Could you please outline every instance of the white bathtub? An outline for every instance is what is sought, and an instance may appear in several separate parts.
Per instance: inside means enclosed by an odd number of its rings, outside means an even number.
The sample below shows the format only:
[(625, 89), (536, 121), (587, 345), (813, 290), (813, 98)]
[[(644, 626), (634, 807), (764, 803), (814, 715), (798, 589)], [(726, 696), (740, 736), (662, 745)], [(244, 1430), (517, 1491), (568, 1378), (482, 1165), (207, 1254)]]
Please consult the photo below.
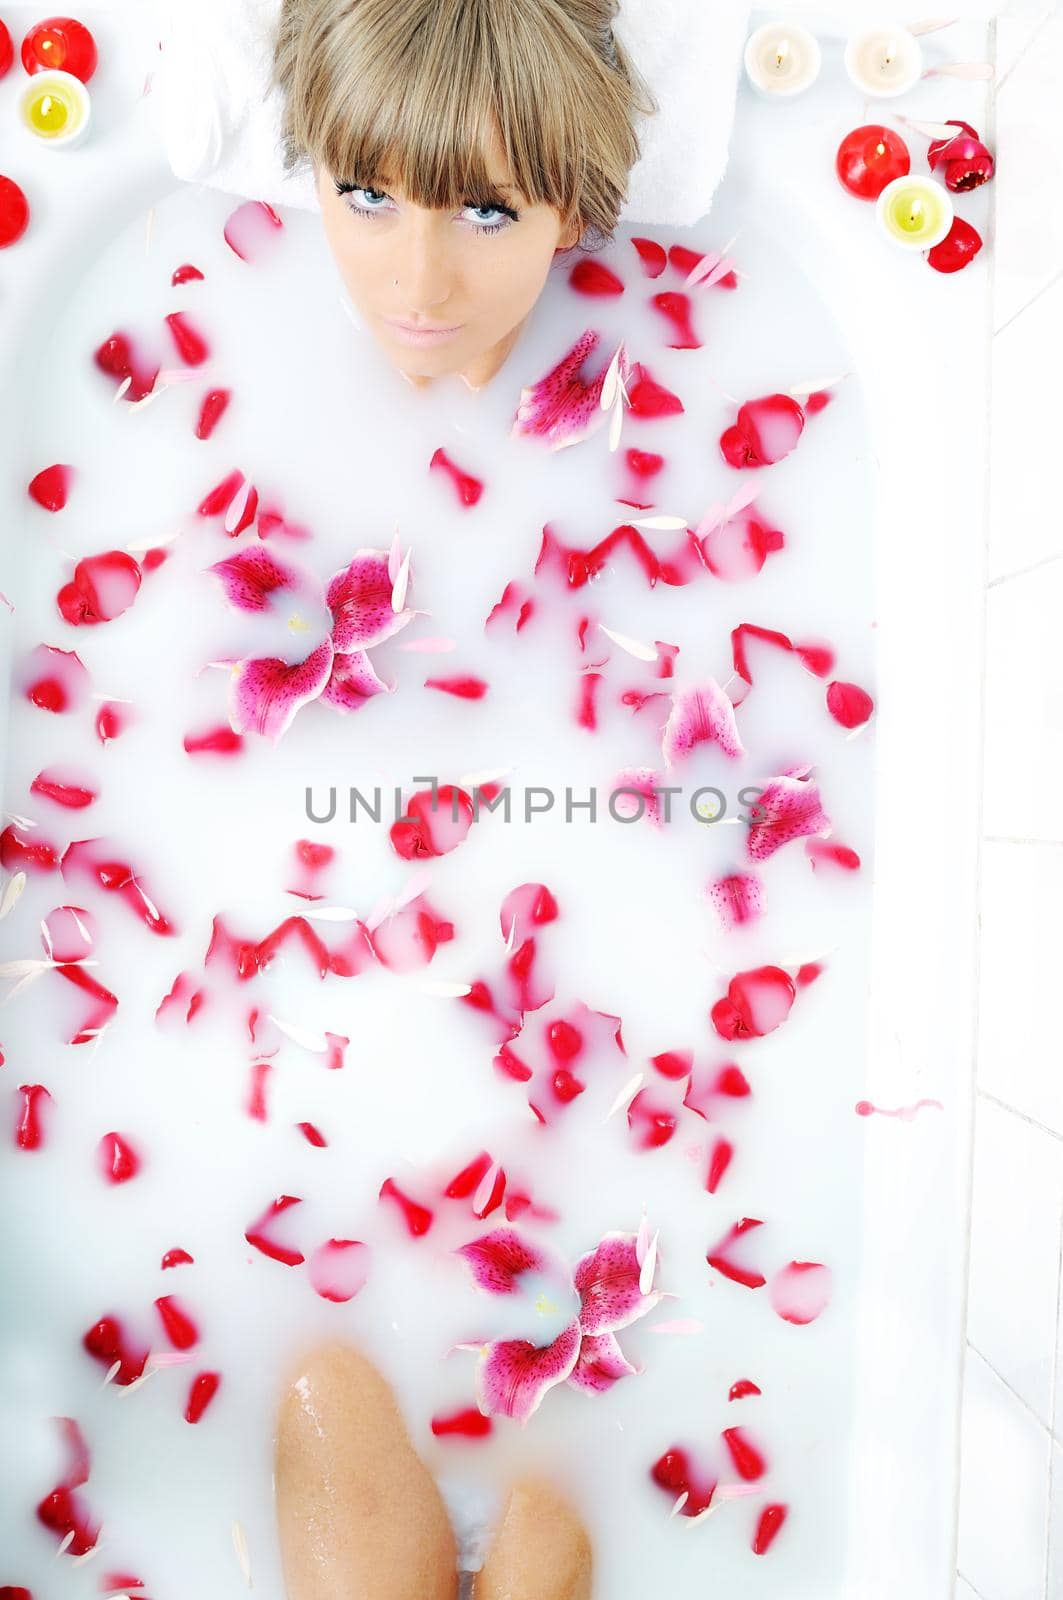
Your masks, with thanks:
[[(879, 471), (875, 547), (878, 590), (875, 873), (865, 1097), (888, 1108), (936, 1098), (945, 1111), (926, 1110), (910, 1121), (871, 1116), (864, 1125), (863, 1266), (856, 1361), (860, 1396), (850, 1500), (836, 1512), (846, 1548), (844, 1581), (818, 1600), (946, 1600), (954, 1571), (958, 1412), (967, 1239), (975, 982), (975, 941), (985, 525), (988, 252), (961, 276), (942, 277), (878, 239), (870, 211), (841, 192), (833, 173), (833, 152), (839, 137), (866, 116), (857, 96), (842, 83), (838, 19), (814, 18), (825, 45), (824, 79), (817, 93), (784, 107), (741, 94), (730, 178), (818, 288), (837, 319), (863, 389)], [(94, 8), (84, 14), (108, 49), (98, 84), (121, 83), (128, 115), (100, 115), (95, 139), (73, 160), (29, 149), (5, 168), (21, 179), (42, 226), (2, 259), (4, 336), (0, 416), (4, 438), (18, 437), (24, 384), (42, 381), (33, 364), (38, 331), (70, 281), (119, 231), (174, 187), (153, 136), (149, 104), (136, 100), (151, 59), (151, 38), (120, 38), (131, 17)], [(949, 83), (946, 110), (933, 80), (904, 103), (910, 114), (983, 119), (981, 85)], [(20, 510), (30, 463), (16, 459), (0, 487), (0, 521), (9, 527)], [(985, 26), (972, 22), (950, 30), (949, 54), (969, 60), (985, 55)], [(36, 14), (22, 5), (4, 14), (15, 36)], [(966, 200), (963, 213), (981, 226), (987, 209), (981, 195)], [(9, 613), (0, 608), (0, 648), (10, 652)], [(13, 76), (0, 85), (0, 108), (14, 98)]]

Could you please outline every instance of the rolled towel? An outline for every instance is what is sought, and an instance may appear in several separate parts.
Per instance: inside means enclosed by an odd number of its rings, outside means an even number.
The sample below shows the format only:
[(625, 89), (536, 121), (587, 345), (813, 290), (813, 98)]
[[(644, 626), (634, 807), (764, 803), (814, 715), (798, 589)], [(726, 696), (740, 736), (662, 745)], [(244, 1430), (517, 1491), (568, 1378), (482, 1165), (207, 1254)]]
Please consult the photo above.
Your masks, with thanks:
[[(281, 0), (166, 0), (161, 9), (161, 52), (156, 84), (160, 98), (162, 139), (175, 176), (276, 205), (319, 209), (311, 172), (284, 173), (280, 135), (282, 95), (270, 85), (273, 37)], [(633, 169), (622, 222), (687, 226), (705, 215), (726, 164), (741, 53), (747, 31), (749, 0), (623, 0), (614, 29), (659, 102), (660, 112), (639, 122), (642, 156)]]

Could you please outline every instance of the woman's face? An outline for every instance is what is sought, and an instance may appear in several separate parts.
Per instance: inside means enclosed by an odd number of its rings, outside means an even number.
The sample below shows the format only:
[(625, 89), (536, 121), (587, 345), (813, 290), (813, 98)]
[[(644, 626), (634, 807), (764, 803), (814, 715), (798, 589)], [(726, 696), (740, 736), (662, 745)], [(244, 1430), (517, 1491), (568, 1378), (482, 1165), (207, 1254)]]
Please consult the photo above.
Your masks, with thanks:
[(500, 365), (541, 292), (556, 251), (577, 243), (578, 227), (562, 231), (560, 214), (546, 203), (531, 205), (514, 189), (504, 159), (493, 164), (491, 174), (512, 213), (478, 204), (475, 195), (455, 211), (424, 208), (405, 199), (384, 175), (374, 174), (370, 186), (339, 192), (334, 175), (318, 166), (316, 181), (326, 236), (353, 304), (389, 356), (416, 383), (450, 373), (461, 373), (476, 387)]

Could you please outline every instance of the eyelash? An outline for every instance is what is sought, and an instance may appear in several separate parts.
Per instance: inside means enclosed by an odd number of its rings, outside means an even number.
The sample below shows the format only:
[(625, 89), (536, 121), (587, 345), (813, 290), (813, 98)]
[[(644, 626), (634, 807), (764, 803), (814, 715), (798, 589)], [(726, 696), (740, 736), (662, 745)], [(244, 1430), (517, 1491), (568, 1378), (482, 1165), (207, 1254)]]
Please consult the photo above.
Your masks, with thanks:
[[(496, 234), (518, 220), (519, 213), (508, 206), (493, 204), (489, 205), (481, 204), (473, 207), (475, 209), (490, 209), (502, 212), (506, 220), (491, 224), (471, 224), (473, 231), (483, 235)], [(341, 196), (358, 191), (384, 194), (370, 185), (364, 185), (335, 181), (336, 192)], [(363, 218), (372, 217), (380, 208), (367, 208), (348, 204), (347, 209), (352, 215)]]

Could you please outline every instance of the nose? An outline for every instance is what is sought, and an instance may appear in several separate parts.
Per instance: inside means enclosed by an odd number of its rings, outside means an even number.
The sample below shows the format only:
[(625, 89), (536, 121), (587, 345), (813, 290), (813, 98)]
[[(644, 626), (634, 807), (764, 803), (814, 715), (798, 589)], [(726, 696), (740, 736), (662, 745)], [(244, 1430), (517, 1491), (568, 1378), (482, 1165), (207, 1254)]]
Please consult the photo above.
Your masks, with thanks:
[(455, 285), (453, 268), (439, 218), (430, 215), (411, 218), (399, 244), (399, 254), (396, 264), (396, 275), (404, 309), (414, 315), (435, 316), (451, 300)]

